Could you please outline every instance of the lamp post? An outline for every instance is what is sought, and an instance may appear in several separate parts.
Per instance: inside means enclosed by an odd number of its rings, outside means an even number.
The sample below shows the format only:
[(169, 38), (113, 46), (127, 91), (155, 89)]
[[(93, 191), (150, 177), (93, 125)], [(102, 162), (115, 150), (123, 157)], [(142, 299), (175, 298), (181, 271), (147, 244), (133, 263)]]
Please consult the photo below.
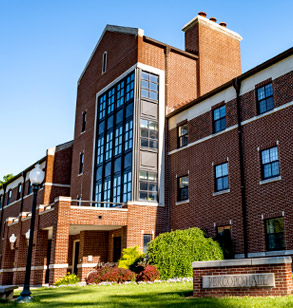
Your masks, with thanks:
[(31, 264), (32, 258), (33, 238), (34, 234), (35, 216), (36, 206), (37, 194), (40, 186), (44, 179), (44, 173), (41, 168), (39, 164), (36, 164), (35, 167), (30, 173), (29, 177), (33, 187), (33, 196), (32, 211), (30, 228), (29, 239), (29, 243), (27, 257), (26, 269), (24, 285), (23, 290), (21, 293), (21, 295), (17, 298), (17, 302), (23, 303), (26, 302), (31, 302), (32, 300), (30, 289), (30, 284)]

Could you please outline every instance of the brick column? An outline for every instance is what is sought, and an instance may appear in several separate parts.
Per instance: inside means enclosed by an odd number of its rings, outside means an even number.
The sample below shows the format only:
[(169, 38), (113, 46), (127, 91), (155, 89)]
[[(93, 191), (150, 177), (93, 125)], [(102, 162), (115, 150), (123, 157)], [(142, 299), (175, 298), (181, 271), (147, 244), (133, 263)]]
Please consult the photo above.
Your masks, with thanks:
[(69, 238), (69, 222), (70, 212), (71, 198), (65, 197), (59, 197), (55, 202), (54, 206), (57, 211), (56, 219), (55, 224), (53, 227), (53, 235), (51, 249), (51, 257), (49, 269), (50, 269), (50, 274), (49, 283), (52, 284), (58, 279), (59, 279), (66, 275), (68, 271), (68, 260)]

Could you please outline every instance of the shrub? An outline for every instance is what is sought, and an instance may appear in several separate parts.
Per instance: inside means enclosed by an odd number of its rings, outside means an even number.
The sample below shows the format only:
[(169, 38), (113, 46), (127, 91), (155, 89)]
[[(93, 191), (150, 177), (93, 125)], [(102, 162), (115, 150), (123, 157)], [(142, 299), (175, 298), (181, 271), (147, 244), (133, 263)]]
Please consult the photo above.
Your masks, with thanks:
[(128, 269), (136, 265), (139, 261), (143, 260), (144, 256), (145, 255), (141, 253), (137, 245), (136, 247), (131, 247), (123, 249), (122, 253), (122, 257), (119, 259), (118, 263), (118, 267)]
[(137, 281), (154, 281), (158, 279), (160, 279), (160, 275), (159, 271), (156, 266), (152, 265), (147, 265), (143, 270), (143, 271), (138, 274), (137, 277)]
[(78, 276), (75, 274), (74, 273), (72, 274), (68, 272), (65, 276), (59, 279), (55, 282), (55, 286), (66, 285), (75, 284), (80, 281)]
[(192, 277), (192, 261), (217, 260), (223, 259), (223, 253), (219, 244), (219, 243), (210, 238), (206, 237), (203, 231), (198, 228), (191, 228), (184, 230), (179, 230), (163, 233), (156, 237), (149, 245), (147, 252), (150, 264), (156, 265), (161, 275), (161, 279), (165, 279), (179, 277)]
[(135, 281), (136, 279), (136, 274), (128, 269), (120, 268), (116, 267), (118, 266), (112, 266), (106, 265), (88, 274), (88, 276), (86, 280), (87, 284), (98, 283), (106, 281), (111, 282), (122, 283), (128, 281)]

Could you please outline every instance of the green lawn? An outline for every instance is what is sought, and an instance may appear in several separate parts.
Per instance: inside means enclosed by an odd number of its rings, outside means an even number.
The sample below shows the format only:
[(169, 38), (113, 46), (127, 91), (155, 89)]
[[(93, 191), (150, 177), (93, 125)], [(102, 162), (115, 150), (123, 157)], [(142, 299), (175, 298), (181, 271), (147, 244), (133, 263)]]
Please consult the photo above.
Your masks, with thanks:
[[(167, 308), (188, 307), (205, 308), (209, 307), (216, 308), (240, 307), (245, 308), (260, 307), (265, 308), (269, 307), (288, 308), (293, 307), (293, 296), (283, 297), (251, 298), (253, 297), (237, 298), (210, 298), (200, 299), (192, 298), (192, 282), (186, 283), (167, 283), (143, 285), (125, 285), (103, 286), (70, 287), (54, 288), (42, 288), (33, 290), (34, 303), (28, 304), (4, 303), (0, 301), (0, 307), (13, 307), (17, 306), (26, 307), (58, 307), (63, 308), (68, 307), (72, 308), (77, 307), (81, 308), (100, 307), (105, 308), (114, 307), (118, 308), (137, 307), (169, 307)], [(15, 295), (20, 293), (18, 290)]]

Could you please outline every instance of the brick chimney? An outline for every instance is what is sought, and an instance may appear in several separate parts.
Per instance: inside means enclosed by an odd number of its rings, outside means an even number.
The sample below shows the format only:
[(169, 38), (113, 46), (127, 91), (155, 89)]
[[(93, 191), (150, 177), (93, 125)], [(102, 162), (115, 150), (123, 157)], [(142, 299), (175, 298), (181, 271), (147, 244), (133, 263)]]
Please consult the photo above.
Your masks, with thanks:
[(199, 12), (197, 16), (184, 26), (182, 30), (185, 32), (185, 50), (191, 53), (198, 55), (198, 64), (199, 94), (202, 95), (228, 81), (241, 74), (240, 42), (242, 38), (240, 35), (226, 28), (226, 23), (222, 22), (218, 25), (216, 17), (207, 18), (205, 12)]

